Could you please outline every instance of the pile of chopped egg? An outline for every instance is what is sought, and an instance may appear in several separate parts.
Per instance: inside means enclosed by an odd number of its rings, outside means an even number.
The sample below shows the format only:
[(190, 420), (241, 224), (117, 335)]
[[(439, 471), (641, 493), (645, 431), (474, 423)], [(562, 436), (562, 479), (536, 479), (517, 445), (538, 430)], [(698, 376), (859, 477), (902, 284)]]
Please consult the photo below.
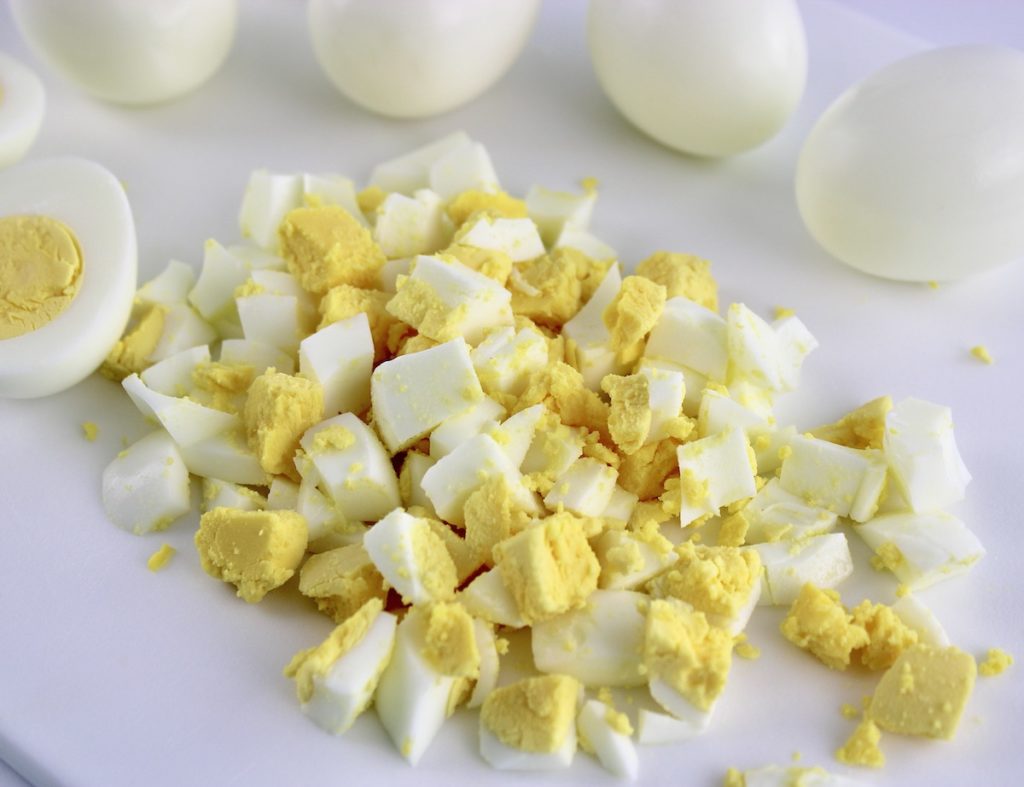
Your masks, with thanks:
[[(580, 747), (620, 777), (638, 776), (637, 745), (679, 742), (705, 733), (727, 685), (733, 654), (757, 657), (742, 631), (758, 605), (787, 607), (780, 635), (830, 668), (874, 670), (882, 677), (860, 724), (836, 755), (843, 763), (881, 764), (880, 732), (951, 738), (975, 681), (974, 659), (951, 645), (934, 615), (910, 592), (967, 571), (985, 552), (966, 524), (943, 510), (962, 498), (970, 477), (958, 453), (949, 409), (923, 400), (879, 398), (806, 434), (775, 421), (774, 402), (798, 386), (801, 364), (818, 343), (797, 316), (786, 310), (770, 323), (739, 302), (721, 312), (709, 262), (688, 254), (656, 251), (626, 276), (613, 250), (588, 230), (597, 188), (567, 194), (533, 186), (523, 200), (503, 192), (486, 149), (461, 133), (378, 166), (361, 192), (346, 178), (254, 172), (239, 215), (245, 242), (231, 247), (208, 240), (200, 274), (176, 261), (138, 291), (132, 323), (103, 368), (159, 428), (119, 454), (103, 474), (103, 504), (114, 523), (139, 534), (160, 530), (189, 511), (191, 478), (202, 479), (202, 513), (195, 543), (203, 569), (253, 604), (297, 577), (298, 592), (337, 626), (322, 643), (303, 643), (288, 667), (302, 711), (326, 732), (342, 735), (371, 705), (403, 758), (415, 764), (457, 707), (479, 708), (480, 755), (497, 769), (567, 768)], [(835, 588), (854, 571), (847, 534), (863, 539), (901, 584), (901, 598), (892, 607), (866, 600), (847, 609)], [(529, 629), (530, 673), (515, 680), (503, 677), (510, 629)], [(785, 783), (787, 768), (730, 773), (730, 783)], [(639, 699), (625, 711), (612, 702), (611, 689), (629, 689)], [(830, 775), (799, 768), (825, 785)]]

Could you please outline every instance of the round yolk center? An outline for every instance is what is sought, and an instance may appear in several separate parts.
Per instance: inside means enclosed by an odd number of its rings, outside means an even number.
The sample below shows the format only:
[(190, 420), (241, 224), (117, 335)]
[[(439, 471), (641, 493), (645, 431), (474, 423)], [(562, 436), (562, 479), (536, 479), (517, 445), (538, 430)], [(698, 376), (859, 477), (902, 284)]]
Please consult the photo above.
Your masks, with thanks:
[(78, 292), (82, 276), (82, 257), (78, 242), (71, 229), (58, 220), (46, 216), (25, 215), (0, 217), (0, 340), (12, 338), (37, 330), (50, 322), (66, 309)]

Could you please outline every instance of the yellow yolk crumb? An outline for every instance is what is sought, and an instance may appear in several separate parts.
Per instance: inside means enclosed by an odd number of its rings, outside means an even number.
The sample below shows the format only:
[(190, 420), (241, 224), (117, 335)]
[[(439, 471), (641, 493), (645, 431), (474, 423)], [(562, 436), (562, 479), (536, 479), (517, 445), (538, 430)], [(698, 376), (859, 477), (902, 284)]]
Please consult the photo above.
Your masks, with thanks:
[(642, 276), (628, 276), (623, 279), (620, 290), (601, 316), (609, 332), (609, 345), (616, 353), (619, 360), (624, 363), (634, 363), (643, 353), (645, 338), (655, 325), (663, 310), (666, 299), (666, 287)]
[(90, 442), (94, 442), (97, 438), (99, 433), (99, 427), (95, 422), (89, 421), (84, 421), (81, 425), (85, 439)]
[(744, 545), (747, 532), (749, 528), (749, 523), (742, 511), (738, 511), (728, 516), (722, 520), (717, 542), (718, 546), (739, 547)]
[(732, 620), (746, 603), (755, 584), (760, 582), (761, 561), (755, 550), (698, 545), (687, 541), (675, 547), (680, 559), (670, 568), (649, 582), (646, 589), (656, 598), (675, 598), (692, 605), (695, 609), (708, 615)]
[(633, 454), (625, 456), (619, 467), (618, 484), (631, 493), (636, 494), (641, 501), (647, 501), (658, 497), (662, 491), (667, 478), (678, 471), (677, 441), (667, 438), (660, 441), (646, 445)]
[(788, 317), (795, 316), (795, 311), (791, 308), (780, 306), (776, 306), (773, 311), (773, 315), (776, 320), (779, 320)]
[(732, 638), (725, 630), (709, 624), (704, 614), (674, 600), (651, 600), (646, 616), (644, 646), (644, 664), (651, 678), (661, 679), (701, 710), (707, 711), (724, 688), (731, 664)]
[(847, 765), (881, 768), (885, 763), (885, 757), (878, 745), (881, 738), (881, 732), (876, 724), (869, 719), (864, 719), (857, 727), (842, 747), (837, 750), (835, 754), (838, 761)]
[(165, 567), (176, 553), (176, 549), (165, 543), (148, 558), (147, 563), (147, 568), (152, 572), (157, 572)]
[(886, 415), (893, 408), (893, 402), (890, 396), (882, 396), (864, 404), (844, 416), (837, 422), (819, 427), (811, 431), (812, 436), (837, 444), (858, 449), (882, 449)]
[(356, 198), (357, 204), (361, 212), (368, 217), (372, 216), (387, 197), (388, 193), (379, 186), (371, 185), (357, 193)]
[(796, 646), (809, 651), (827, 666), (833, 669), (842, 670), (848, 667), (854, 651), (867, 645), (869, 641), (869, 635), (863, 627), (855, 623), (841, 603), (837, 592), (830, 590), (822, 590), (809, 583), (804, 585), (781, 625), (782, 634)]
[(366, 228), (341, 207), (334, 205), (295, 208), (284, 217), (279, 229), (282, 254), (290, 271), (308, 292), (322, 294), (336, 286), (346, 284), (364, 288), (376, 287), (379, 279), (378, 274), (385, 261), (385, 256)]
[(761, 650), (755, 645), (749, 642), (743, 633), (737, 639), (734, 648), (735, 654), (741, 658), (748, 660), (755, 660), (759, 658), (761, 654)]
[(602, 380), (601, 387), (610, 396), (610, 409), (608, 419), (608, 428), (612, 439), (624, 454), (633, 454), (642, 447), (649, 433), (652, 417), (649, 405), (649, 389), (648, 378), (640, 373), (628, 376), (608, 375)]
[(426, 621), (425, 641), (423, 654), (439, 673), (448, 676), (475, 679), (479, 674), (481, 657), (477, 645), (472, 618), (458, 602), (439, 602), (431, 605), (425, 613)]
[(332, 451), (344, 451), (356, 443), (355, 435), (350, 430), (343, 426), (336, 424), (320, 430), (316, 433), (310, 446), (310, 454), (315, 455)]
[(423, 509), (415, 508), (409, 509), (409, 513), (423, 518), (428, 524), (435, 535), (439, 538), (446, 550), (455, 568), (456, 584), (460, 585), (483, 564), (480, 558), (471, 548), (466, 539), (459, 535), (447, 524), (430, 516)]
[(465, 536), (468, 547), (481, 563), (492, 565), (494, 560), (492, 550), (496, 544), (525, 529), (531, 517), (515, 505), (511, 488), (504, 476), (498, 475), (491, 478), (470, 495), (464, 506)]
[(387, 592), (386, 584), (361, 544), (352, 544), (310, 556), (302, 566), (299, 579), (299, 590), (301, 594), (314, 600), (318, 609), (338, 623), (343, 622), (367, 602), (374, 598), (385, 600)]
[(978, 671), (982, 676), (989, 677), (1000, 675), (1015, 662), (1011, 654), (999, 648), (993, 648), (988, 650), (986, 657), (978, 666)]
[(324, 677), (338, 660), (359, 643), (365, 636), (383, 608), (382, 600), (375, 598), (369, 600), (343, 622), (335, 628), (325, 640), (315, 647), (298, 652), (284, 669), (284, 676), (296, 679), (296, 691), (300, 702), (307, 703), (313, 696), (315, 679)]
[(446, 213), (456, 228), (460, 227), (470, 216), (478, 211), (485, 211), (492, 216), (506, 218), (527, 218), (527, 210), (525, 202), (502, 191), (488, 192), (477, 190), (468, 190), (457, 195), (447, 204)]
[(305, 518), (296, 512), (287, 510), (249, 511), (217, 507), (203, 514), (194, 540), (204, 571), (213, 577), (236, 585), (238, 596), (250, 603), (258, 602), (270, 591), (280, 586), (293, 576), (302, 560), (307, 546), (308, 532)]
[(709, 262), (693, 255), (660, 251), (650, 256), (637, 266), (636, 273), (665, 287), (667, 298), (685, 297), (713, 311), (718, 310), (717, 284), (711, 274)]
[(852, 610), (853, 624), (863, 627), (868, 634), (869, 640), (867, 645), (855, 651), (854, 656), (862, 665), (871, 670), (889, 669), (903, 651), (917, 643), (918, 639), (917, 632), (905, 625), (899, 617), (890, 607), (865, 600)]
[(594, 261), (573, 248), (558, 248), (545, 255), (516, 265), (510, 278), (511, 304), (514, 314), (528, 317), (536, 323), (557, 330), (576, 314), (600, 283), (608, 269), (610, 263)]
[(255, 368), (247, 364), (230, 364), (218, 362), (209, 362), (197, 366), (192, 373), (192, 380), (196, 388), (210, 395), (209, 406), (222, 411), (236, 413), (255, 376)]
[(439, 346), (437, 342), (425, 336), (415, 334), (402, 341), (397, 353), (399, 356), (413, 353)]
[(519, 399), (517, 410), (543, 402), (560, 417), (561, 422), (567, 426), (581, 426), (605, 436), (608, 430), (609, 405), (604, 402), (597, 393), (587, 388), (579, 371), (563, 362), (555, 362), (535, 376)]
[(321, 317), (318, 330), (361, 313), (366, 314), (375, 350), (375, 363), (386, 359), (392, 332), (398, 327), (405, 327), (384, 308), (393, 295), (383, 291), (363, 288), (347, 284), (340, 284), (328, 290), (320, 301), (319, 310)]
[(104, 376), (118, 382), (134, 373), (140, 373), (150, 366), (149, 358), (158, 344), (164, 329), (166, 310), (162, 305), (152, 304), (145, 307), (124, 334), (115, 344), (108, 354), (100, 369), (100, 373)]
[(272, 474), (284, 474), (297, 480), (293, 459), (299, 445), (299, 440), (306, 430), (320, 422), (323, 417), (323, 392), (319, 384), (305, 378), (281, 373), (270, 367), (252, 382), (243, 413), (248, 441), (264, 470)]
[(546, 675), (525, 679), (494, 690), (484, 699), (480, 715), (481, 723), (505, 745), (527, 752), (550, 753), (558, 750), (563, 744), (574, 722), (580, 685), (576, 679), (565, 675)]
[(898, 733), (948, 739), (953, 737), (967, 701), (973, 689), (977, 670), (974, 658), (955, 647), (938, 648), (919, 643), (905, 651), (882, 677), (873, 695), (868, 713), (870, 718), (882, 729)]
[(876, 554), (871, 557), (870, 561), (873, 568), (878, 571), (887, 570), (894, 572), (905, 562), (905, 557), (895, 543), (891, 542), (883, 542), (876, 550)]
[(995, 362), (993, 357), (985, 345), (977, 345), (972, 347), (970, 351), (972, 356), (983, 363), (990, 365)]
[(583, 521), (568, 513), (558, 513), (550, 516), (533, 526), (495, 545), (493, 551), (495, 562), (505, 585), (515, 600), (520, 614), (527, 623), (540, 622), (572, 609), (584, 606), (589, 596), (597, 587), (600, 565), (587, 540)]
[(512, 270), (513, 264), (510, 257), (506, 253), (499, 250), (494, 250), (456, 244), (448, 247), (437, 255), (443, 259), (456, 261), (475, 271), (496, 281), (505, 286)]
[(861, 710), (855, 705), (848, 703), (844, 703), (840, 709), (842, 716), (847, 719), (855, 719), (861, 714)]
[(76, 296), (82, 280), (82, 257), (77, 238), (69, 227), (56, 219), (40, 215), (0, 216), (0, 340), (17, 337), (36, 330), (51, 322), (67, 308)]

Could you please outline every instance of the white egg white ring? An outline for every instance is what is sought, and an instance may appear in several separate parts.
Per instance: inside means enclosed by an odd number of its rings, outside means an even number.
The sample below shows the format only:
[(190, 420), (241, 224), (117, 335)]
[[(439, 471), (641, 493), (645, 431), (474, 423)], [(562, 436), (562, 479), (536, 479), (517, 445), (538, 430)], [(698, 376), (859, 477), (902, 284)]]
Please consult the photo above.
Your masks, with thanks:
[(67, 308), (46, 325), (28, 333), (0, 341), (0, 397), (26, 398), (48, 395), (74, 385), (95, 370), (123, 332), (130, 314), (137, 277), (137, 241), (131, 209), (121, 183), (106, 168), (84, 159), (60, 158), (28, 162), (0, 173), (0, 217), (16, 215), (46, 215), (63, 222), (74, 232), (82, 252), (82, 279), (78, 293)]
[(45, 110), (45, 93), (42, 83), (33, 71), (12, 57), (0, 52), (0, 167), (8, 166), (20, 160), (35, 141), (42, 123)]

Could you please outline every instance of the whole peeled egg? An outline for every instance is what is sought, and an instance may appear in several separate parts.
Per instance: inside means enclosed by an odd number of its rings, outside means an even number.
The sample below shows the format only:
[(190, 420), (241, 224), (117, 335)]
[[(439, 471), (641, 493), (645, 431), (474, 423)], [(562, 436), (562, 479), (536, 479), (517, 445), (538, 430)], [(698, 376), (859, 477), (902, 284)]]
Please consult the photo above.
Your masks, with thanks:
[(64, 0), (11, 0), (11, 9), (18, 28), (37, 55), (62, 76), (101, 100), (133, 105), (156, 103), (174, 99), (196, 88), (214, 74), (226, 58), (234, 39), (237, 17), (237, 0), (90, 0), (81, 3)]
[(846, 91), (820, 117), (803, 146), (796, 173), (796, 196), (800, 213), (811, 235), (832, 255), (860, 270), (883, 277), (911, 281), (950, 281), (1024, 257), (1024, 52), (988, 44), (934, 49), (890, 64)]
[(23, 398), (48, 395), (74, 385), (98, 367), (120, 336), (130, 316), (137, 275), (137, 248), (133, 218), (126, 195), (118, 179), (99, 164), (75, 157), (24, 162), (0, 172), (0, 397)]
[(518, 57), (532, 29), (540, 0), (310, 0), (308, 11), (309, 28), (315, 55), (324, 72), (342, 94), (361, 106), (379, 114), (399, 118), (420, 118), (449, 111), (477, 97), (504, 75)]
[(41, 127), (45, 109), (45, 92), (41, 82), (35, 73), (18, 61), (0, 51), (0, 168), (14, 163), (22, 158), (34, 142)]
[(698, 156), (715, 157), (732, 155), (759, 146), (778, 132), (800, 101), (806, 81), (807, 55), (803, 23), (796, 0), (591, 0), (588, 16), (588, 44), (594, 71), (606, 95), (632, 124), (666, 146)]

